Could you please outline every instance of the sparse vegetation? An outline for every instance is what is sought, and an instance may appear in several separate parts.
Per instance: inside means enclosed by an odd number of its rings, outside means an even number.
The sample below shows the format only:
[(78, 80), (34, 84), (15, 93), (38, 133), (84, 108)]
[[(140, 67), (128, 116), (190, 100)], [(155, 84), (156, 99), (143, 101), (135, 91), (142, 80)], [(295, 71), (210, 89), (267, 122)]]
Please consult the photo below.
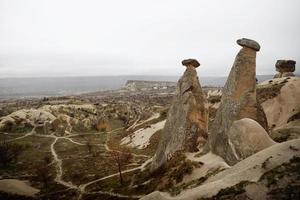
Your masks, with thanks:
[(110, 160), (116, 164), (118, 169), (120, 181), (121, 186), (122, 185), (124, 185), (124, 179), (122, 173), (122, 171), (125, 165), (129, 163), (133, 157), (129, 150), (125, 148), (118, 148), (120, 149), (115, 149), (109, 152), (109, 156)]
[(0, 143), (0, 166), (2, 167), (6, 167), (11, 164), (15, 164), (18, 160), (18, 159), (21, 154), (28, 146), (23, 145), (13, 142), (9, 142), (5, 140), (1, 140)]

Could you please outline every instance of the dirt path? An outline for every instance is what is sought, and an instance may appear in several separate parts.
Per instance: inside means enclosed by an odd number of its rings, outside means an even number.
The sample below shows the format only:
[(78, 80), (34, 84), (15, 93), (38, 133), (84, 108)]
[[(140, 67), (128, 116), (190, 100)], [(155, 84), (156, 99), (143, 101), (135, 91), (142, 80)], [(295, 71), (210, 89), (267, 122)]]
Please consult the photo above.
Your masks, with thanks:
[[(120, 194), (107, 191), (103, 191), (91, 192), (93, 193), (86, 192), (86, 187), (93, 184), (103, 180), (111, 178), (119, 175), (119, 173), (115, 173), (86, 183), (82, 184), (78, 186), (74, 184), (70, 181), (68, 182), (63, 180), (63, 172), (62, 159), (60, 159), (55, 149), (55, 144), (61, 139), (67, 140), (72, 143), (78, 145), (87, 145), (84, 143), (76, 142), (70, 138), (81, 134), (73, 134), (66, 136), (45, 135), (34, 134), (34, 136), (41, 137), (52, 138), (54, 139), (50, 146), (51, 153), (54, 159), (53, 163), (56, 163), (56, 171), (57, 173), (54, 181), (68, 188), (69, 189), (74, 189), (78, 190), (79, 194), (78, 200), (79, 199), (81, 199), (83, 194), (106, 194), (122, 198), (141, 198), (142, 196), (135, 195), (131, 196), (125, 195)], [(125, 170), (121, 173), (127, 173), (138, 170), (144, 170), (145, 166), (152, 161), (152, 158), (151, 158), (147, 160), (141, 165), (140, 166)], [(95, 144), (98, 145), (103, 145), (105, 148), (107, 152), (112, 151), (107, 144), (108, 138), (108, 136), (105, 144)], [(30, 132), (23, 136), (18, 138), (13, 139), (21, 139), (33, 134), (33, 132)], [(133, 156), (140, 157), (144, 157), (149, 158), (149, 156), (145, 155), (133, 154)], [(107, 133), (111, 133), (116, 131), (120, 130), (122, 129), (116, 129)], [(94, 133), (92, 134), (96, 134), (98, 133)]]
[(51, 152), (55, 161), (57, 164), (56, 168), (57, 174), (55, 180), (56, 182), (61, 184), (68, 188), (75, 189), (79, 188), (71, 182), (67, 182), (63, 180), (62, 179), (63, 172), (62, 165), (62, 160), (58, 158), (58, 156), (55, 150), (54, 146), (58, 140), (60, 138), (56, 137), (50, 147), (51, 148)]
[(14, 141), (25, 138), (31, 135), (33, 135), (34, 131), (34, 127), (31, 131), (22, 136), (12, 139), (8, 140), (8, 142)]

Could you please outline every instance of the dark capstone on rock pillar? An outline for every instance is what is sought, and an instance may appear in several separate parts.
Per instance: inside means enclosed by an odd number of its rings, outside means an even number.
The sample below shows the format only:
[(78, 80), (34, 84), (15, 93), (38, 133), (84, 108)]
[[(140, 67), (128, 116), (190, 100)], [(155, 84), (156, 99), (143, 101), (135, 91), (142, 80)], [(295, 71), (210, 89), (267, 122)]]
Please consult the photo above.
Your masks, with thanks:
[(293, 72), (295, 71), (295, 69), (296, 61), (292, 60), (277, 60), (276, 65), (275, 63), (276, 71), (279, 72), (274, 77), (274, 78), (278, 78), (285, 77), (295, 76)]

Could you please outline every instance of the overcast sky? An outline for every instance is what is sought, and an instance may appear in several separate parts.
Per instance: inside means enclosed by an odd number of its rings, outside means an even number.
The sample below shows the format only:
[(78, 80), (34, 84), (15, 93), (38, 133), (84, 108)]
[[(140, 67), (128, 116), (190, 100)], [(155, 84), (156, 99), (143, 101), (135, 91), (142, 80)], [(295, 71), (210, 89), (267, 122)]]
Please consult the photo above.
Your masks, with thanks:
[(181, 65), (181, 60), (190, 57), (198, 59), (201, 65), (198, 69), (199, 76), (227, 76), (235, 57), (240, 48), (236, 43), (237, 39), (244, 37), (254, 39), (260, 43), (261, 49), (257, 56), (257, 74), (276, 74), (274, 65), (277, 59), (293, 59), (297, 61), (296, 68), (299, 75), (300, 53), (300, 0), (294, 0), (132, 0), (0, 0), (0, 77), (62, 76), (103, 75), (180, 75), (184, 69)]

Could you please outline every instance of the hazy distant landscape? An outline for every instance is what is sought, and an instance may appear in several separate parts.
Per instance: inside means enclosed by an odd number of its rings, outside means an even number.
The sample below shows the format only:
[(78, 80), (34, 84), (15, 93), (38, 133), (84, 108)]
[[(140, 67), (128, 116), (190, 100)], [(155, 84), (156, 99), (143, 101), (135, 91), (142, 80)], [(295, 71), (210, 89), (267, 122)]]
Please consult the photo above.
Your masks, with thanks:
[[(164, 81), (170, 81), (175, 82), (180, 78), (177, 76), (97, 76), (93, 77), (56, 77), (26, 78), (0, 78), (0, 99), (8, 99), (17, 98), (34, 97), (53, 96), (70, 95), (74, 95), (89, 92), (99, 91), (110, 90), (118, 89), (125, 85), (127, 80), (141, 80)], [(225, 82), (227, 77), (200, 77), (200, 81), (202, 86), (223, 86)], [(273, 76), (271, 75), (259, 75), (258, 78), (259, 82), (269, 79)]]

